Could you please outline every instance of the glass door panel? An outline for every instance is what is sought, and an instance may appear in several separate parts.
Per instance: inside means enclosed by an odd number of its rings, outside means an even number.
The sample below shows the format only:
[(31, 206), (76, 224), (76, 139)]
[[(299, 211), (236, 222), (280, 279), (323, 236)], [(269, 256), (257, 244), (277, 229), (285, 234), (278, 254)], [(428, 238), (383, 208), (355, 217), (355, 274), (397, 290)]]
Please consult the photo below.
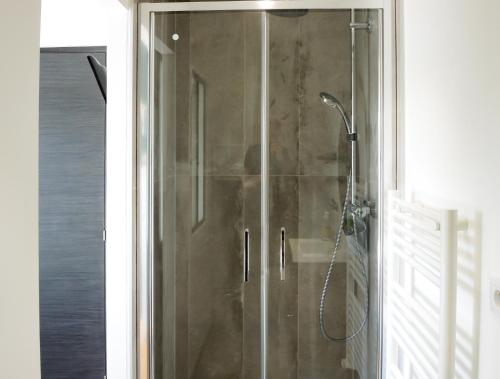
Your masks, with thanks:
[[(139, 276), (139, 370), (141, 379), (205, 379), (212, 378), (279, 379), (376, 378), (379, 370), (379, 319), (378, 298), (379, 238), (377, 209), (379, 197), (380, 43), (379, 10), (333, 10), (213, 11), (209, 8), (239, 7), (235, 2), (162, 5), (164, 10), (150, 13), (151, 35), (140, 40), (150, 49), (149, 58), (139, 55), (139, 65), (147, 60), (149, 77), (148, 91), (143, 91), (147, 75), (139, 76), (139, 113), (142, 118), (139, 139), (139, 210), (147, 208), (146, 217), (141, 213), (138, 237), (141, 251), (139, 269), (146, 267), (149, 277), (145, 283)], [(242, 3), (241, 7), (260, 9), (261, 4)], [(171, 8), (199, 10), (170, 12)]]
[(153, 14), (152, 25), (154, 29), (152, 74), (153, 82), (152, 140), (153, 144), (153, 230), (152, 287), (152, 373), (154, 378), (258, 378), (260, 374), (260, 195), (261, 175), (260, 122), (261, 20), (259, 12), (179, 12)]
[[(358, 140), (358, 200), (364, 202), (372, 207), (381, 208), (378, 203), (380, 174), (379, 169), (379, 120), (381, 99), (380, 94), (380, 45), (381, 25), (380, 21), (381, 11), (374, 9), (369, 10), (356, 10), (351, 14), (355, 22), (361, 24), (370, 23), (370, 29), (368, 33), (362, 30), (355, 32), (354, 55), (354, 69), (355, 73), (354, 82), (354, 110), (356, 117)], [(379, 235), (379, 220), (374, 212), (366, 221), (367, 231), (359, 235), (360, 242), (368, 252), (365, 262), (367, 269), (369, 285), (369, 315), (366, 328), (361, 331), (360, 336), (347, 345), (346, 357), (358, 371), (361, 378), (372, 378), (377, 371), (380, 323), (379, 316), (379, 269), (380, 264), (378, 251)], [(364, 281), (360, 268), (360, 262), (352, 255), (348, 255), (347, 266), (348, 277), (347, 286), (347, 294), (353, 294), (357, 286)], [(347, 332), (353, 333), (362, 320), (363, 312), (363, 304), (354, 297), (348, 297)]]
[[(378, 152), (378, 53), (378, 30), (359, 25), (353, 32), (350, 26), (353, 21), (368, 23), (368, 12), (360, 13), (359, 20), (353, 20), (352, 10), (311, 10), (307, 11), (268, 11), (269, 33), (269, 287), (268, 377), (309, 379), (338, 378), (376, 378), (377, 312), (369, 313), (367, 298), (370, 268), (377, 270), (377, 243), (365, 244), (369, 225), (375, 217), (356, 218), (356, 240), (352, 235), (351, 202), (365, 204), (378, 197), (372, 190), (378, 186), (377, 156)], [(357, 108), (359, 137), (353, 150), (355, 130), (350, 130), (353, 126), (352, 105), (354, 97)], [(353, 91), (352, 69), (357, 67), (372, 74), (355, 80), (357, 90)], [(339, 245), (335, 248), (346, 197), (347, 203), (344, 231), (340, 234)], [(326, 290), (325, 281), (335, 249), (336, 255)], [(351, 167), (355, 173), (355, 197), (351, 195)], [(352, 32), (359, 43), (353, 55)], [(373, 328), (371, 346), (368, 346), (368, 327)], [(355, 94), (363, 95), (363, 107)], [(376, 22), (377, 10), (370, 15)], [(374, 230), (373, 243), (379, 237)], [(366, 193), (369, 182), (372, 193)], [(363, 325), (370, 314), (371, 321)], [(320, 312), (321, 298), (325, 300)], [(374, 362), (368, 367), (367, 359)], [(283, 272), (283, 249), (285, 263)]]

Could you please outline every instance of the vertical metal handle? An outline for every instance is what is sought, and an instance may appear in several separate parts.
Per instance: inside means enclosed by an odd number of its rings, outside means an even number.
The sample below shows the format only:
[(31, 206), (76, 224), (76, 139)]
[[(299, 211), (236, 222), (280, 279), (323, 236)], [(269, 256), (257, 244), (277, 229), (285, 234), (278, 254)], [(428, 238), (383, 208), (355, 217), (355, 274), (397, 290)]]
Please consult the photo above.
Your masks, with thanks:
[(285, 279), (285, 258), (286, 260), (285, 242), (286, 232), (284, 227), (281, 228), (280, 241), (280, 278), (283, 282)]
[(244, 233), (244, 243), (243, 270), (243, 278), (244, 282), (248, 282), (249, 278), (249, 263), (250, 247), (250, 243), (249, 230), (245, 228)]

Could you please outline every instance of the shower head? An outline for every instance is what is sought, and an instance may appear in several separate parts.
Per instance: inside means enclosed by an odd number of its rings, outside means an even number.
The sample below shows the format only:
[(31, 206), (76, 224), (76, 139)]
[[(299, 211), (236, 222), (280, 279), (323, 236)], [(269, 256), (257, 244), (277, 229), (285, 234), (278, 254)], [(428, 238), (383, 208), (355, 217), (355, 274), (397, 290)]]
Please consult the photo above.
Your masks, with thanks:
[(320, 96), (323, 102), (327, 105), (331, 107), (338, 107), (342, 108), (342, 106), (339, 100), (337, 99), (332, 95), (328, 93), (324, 92), (320, 92)]
[(334, 109), (336, 109), (341, 113), (348, 136), (348, 139), (351, 140), (355, 139), (355, 134), (353, 133), (351, 123), (345, 110), (343, 106), (339, 100), (332, 95), (328, 93), (324, 92), (320, 92), (320, 97), (324, 104)]

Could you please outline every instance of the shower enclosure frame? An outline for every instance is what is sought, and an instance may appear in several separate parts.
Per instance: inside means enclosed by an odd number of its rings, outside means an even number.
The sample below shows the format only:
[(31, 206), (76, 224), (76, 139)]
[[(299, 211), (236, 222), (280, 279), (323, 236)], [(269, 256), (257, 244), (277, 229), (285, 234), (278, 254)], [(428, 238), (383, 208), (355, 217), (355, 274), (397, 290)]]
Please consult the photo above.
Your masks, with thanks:
[[(136, 113), (136, 128), (134, 144), (136, 155), (136, 163), (134, 179), (136, 212), (135, 217), (135, 253), (134, 272), (135, 290), (133, 302), (135, 309), (133, 332), (134, 355), (133, 360), (135, 379), (151, 379), (153, 363), (152, 317), (153, 313), (152, 290), (152, 275), (153, 205), (153, 159), (152, 148), (154, 139), (152, 124), (154, 117), (154, 102), (150, 101), (154, 95), (154, 58), (155, 46), (153, 13), (173, 12), (234, 11), (262, 11), (261, 50), (268, 52), (268, 26), (266, 10), (307, 9), (329, 10), (374, 9), (380, 10), (379, 19), (380, 28), (379, 35), (380, 47), (379, 52), (378, 153), (378, 193), (377, 216), (379, 225), (377, 251), (379, 265), (378, 270), (378, 334), (377, 378), (382, 379), (384, 372), (382, 356), (384, 327), (383, 318), (383, 262), (384, 230), (384, 195), (387, 190), (396, 188), (396, 143), (397, 139), (396, 118), (396, 63), (395, 56), (396, 0), (264, 0), (260, 1), (223, 1), (155, 3), (138, 3), (137, 28)], [(269, 58), (266, 52), (261, 58), (261, 142), (262, 150), (261, 175), (262, 179), (261, 188), (262, 203), (261, 208), (261, 260), (266, 263), (269, 257), (268, 246), (268, 162), (263, 158), (268, 158), (268, 68)], [(267, 267), (264, 263), (261, 270), (261, 354), (262, 360), (261, 379), (268, 379), (266, 363), (267, 305), (268, 276)]]

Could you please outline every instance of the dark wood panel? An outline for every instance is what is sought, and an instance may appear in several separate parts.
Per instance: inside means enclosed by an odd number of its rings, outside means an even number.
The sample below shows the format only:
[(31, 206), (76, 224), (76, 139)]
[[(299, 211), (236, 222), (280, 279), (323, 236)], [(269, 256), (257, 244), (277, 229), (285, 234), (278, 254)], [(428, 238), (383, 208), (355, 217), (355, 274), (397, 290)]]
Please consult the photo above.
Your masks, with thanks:
[(40, 310), (42, 379), (91, 379), (102, 378), (105, 374), (105, 248), (102, 236), (105, 218), (105, 104), (86, 57), (89, 53), (105, 64), (105, 53), (103, 49), (66, 49), (42, 50), (40, 66), (40, 215)]

